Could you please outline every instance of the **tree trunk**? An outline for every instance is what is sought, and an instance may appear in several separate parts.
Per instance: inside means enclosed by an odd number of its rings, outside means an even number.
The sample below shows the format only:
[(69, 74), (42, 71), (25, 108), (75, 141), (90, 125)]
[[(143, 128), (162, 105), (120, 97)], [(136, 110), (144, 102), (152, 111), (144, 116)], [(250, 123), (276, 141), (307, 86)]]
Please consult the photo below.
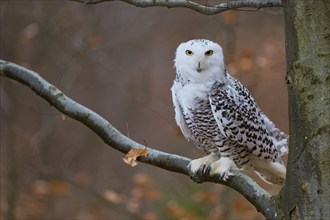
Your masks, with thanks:
[(316, 1), (304, 0), (295, 1), (293, 0), (284, 0), (285, 26), (286, 34), (287, 80), (289, 96), (290, 140), (290, 149), (286, 185), (282, 191), (280, 201), (285, 219), (329, 219), (330, 190), (329, 192), (330, 180), (330, 79), (330, 27), (329, 23), (330, 19), (329, 0), (320, 0)]

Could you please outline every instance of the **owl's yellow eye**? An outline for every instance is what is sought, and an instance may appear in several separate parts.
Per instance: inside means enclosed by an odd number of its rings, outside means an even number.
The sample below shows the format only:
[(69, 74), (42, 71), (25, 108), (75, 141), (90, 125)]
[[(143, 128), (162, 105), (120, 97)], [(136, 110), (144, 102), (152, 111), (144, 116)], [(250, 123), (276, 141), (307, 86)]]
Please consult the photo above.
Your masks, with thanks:
[(210, 56), (213, 54), (213, 50), (208, 50), (210, 51), (206, 51), (205, 54), (205, 55)]
[(187, 50), (185, 51), (186, 55), (190, 56), (193, 55), (193, 52), (189, 50)]

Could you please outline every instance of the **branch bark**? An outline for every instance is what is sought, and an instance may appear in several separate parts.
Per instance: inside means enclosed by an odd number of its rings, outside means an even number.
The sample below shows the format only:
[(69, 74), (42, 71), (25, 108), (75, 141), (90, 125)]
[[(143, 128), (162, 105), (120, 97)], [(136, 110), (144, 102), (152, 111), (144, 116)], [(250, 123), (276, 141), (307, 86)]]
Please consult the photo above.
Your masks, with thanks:
[(184, 8), (188, 8), (196, 11), (203, 14), (208, 15), (212, 15), (220, 13), (225, 11), (232, 10), (236, 10), (242, 8), (253, 8), (258, 9), (268, 7), (282, 7), (282, 0), (243, 0), (227, 1), (218, 4), (214, 6), (203, 5), (193, 1), (185, 0), (70, 0), (75, 1), (86, 4), (95, 4), (104, 2), (115, 1), (120, 1), (128, 3), (138, 7), (153, 7), (158, 6), (170, 8), (178, 8), (176, 7)]
[[(113, 148), (123, 153), (127, 153), (132, 148), (146, 148), (146, 147), (132, 140), (121, 133), (106, 120), (96, 113), (82, 105), (69, 98), (53, 85), (44, 80), (38, 73), (12, 63), (6, 61), (0, 60), (0, 76), (10, 78), (30, 88), (38, 95), (44, 99), (61, 112), (69, 117), (81, 122), (93, 131), (107, 144)], [(187, 166), (191, 159), (173, 154), (167, 153), (150, 148), (147, 148), (151, 151), (147, 157), (138, 158), (141, 162), (162, 168), (174, 172), (181, 173), (190, 177), (194, 180), (198, 180), (199, 183), (206, 182), (211, 182), (225, 185), (237, 191), (241, 194), (249, 201), (268, 219), (275, 219), (278, 215), (279, 210), (276, 205), (276, 199), (263, 189), (252, 179), (246, 175), (238, 171), (233, 171), (234, 175), (226, 183), (215, 176), (207, 176), (200, 173), (194, 176), (190, 176)]]

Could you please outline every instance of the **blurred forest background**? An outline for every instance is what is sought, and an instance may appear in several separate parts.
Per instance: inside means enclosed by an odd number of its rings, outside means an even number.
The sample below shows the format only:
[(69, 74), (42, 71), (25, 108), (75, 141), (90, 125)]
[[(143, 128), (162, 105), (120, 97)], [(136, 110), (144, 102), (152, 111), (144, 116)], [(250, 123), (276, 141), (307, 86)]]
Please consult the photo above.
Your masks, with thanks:
[[(160, 150), (192, 158), (202, 157), (203, 153), (186, 141), (175, 123), (170, 91), (175, 74), (173, 63), (175, 49), (182, 42), (196, 38), (205, 38), (220, 43), (224, 50), (226, 63), (230, 73), (240, 80), (252, 93), (262, 110), (284, 131), (288, 133), (287, 94), (285, 79), (284, 20), (281, 8), (264, 9), (256, 11), (233, 11), (211, 16), (202, 15), (187, 9), (148, 8), (142, 9), (120, 2), (111, 2), (94, 5), (87, 5), (66, 1), (1, 1), (1, 59), (11, 61), (35, 71), (70, 97), (103, 116), (122, 132), (138, 142)], [(264, 219), (244, 197), (228, 187), (208, 183), (196, 184), (185, 176), (140, 163), (134, 169), (122, 161), (123, 155), (105, 144), (91, 131), (81, 124), (64, 116), (26, 87), (9, 79), (1, 78), (1, 84), (1, 219), (40, 220), (51, 220), (66, 219), (71, 220), (150, 219)], [(269, 191), (274, 193), (279, 189), (256, 180)]]

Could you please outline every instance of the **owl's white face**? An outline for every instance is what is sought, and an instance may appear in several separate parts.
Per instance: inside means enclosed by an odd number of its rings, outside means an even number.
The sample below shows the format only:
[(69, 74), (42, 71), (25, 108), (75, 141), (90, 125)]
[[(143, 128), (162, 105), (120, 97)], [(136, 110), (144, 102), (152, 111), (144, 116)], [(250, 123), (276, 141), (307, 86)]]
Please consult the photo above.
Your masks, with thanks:
[(175, 67), (177, 71), (177, 74), (181, 74), (182, 76), (187, 77), (190, 81), (195, 82), (204, 82), (209, 80), (220, 79), (224, 77), (224, 61), (222, 49), (219, 45), (211, 41), (207, 40), (197, 39), (199, 40), (191, 40), (187, 42), (180, 44), (176, 52), (175, 63)]

